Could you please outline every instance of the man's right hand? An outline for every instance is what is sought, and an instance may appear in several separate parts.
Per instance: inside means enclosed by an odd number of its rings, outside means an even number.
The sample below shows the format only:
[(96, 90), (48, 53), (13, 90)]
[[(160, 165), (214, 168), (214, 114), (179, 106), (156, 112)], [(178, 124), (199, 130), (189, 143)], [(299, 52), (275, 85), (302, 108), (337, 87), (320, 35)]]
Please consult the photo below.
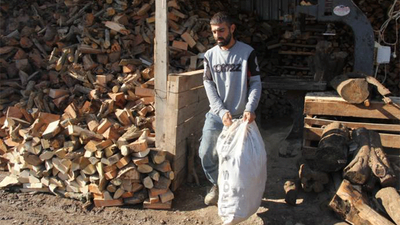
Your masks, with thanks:
[(226, 113), (225, 113), (222, 119), (223, 125), (226, 126), (230, 126), (232, 123), (232, 117), (230, 113), (228, 112)]

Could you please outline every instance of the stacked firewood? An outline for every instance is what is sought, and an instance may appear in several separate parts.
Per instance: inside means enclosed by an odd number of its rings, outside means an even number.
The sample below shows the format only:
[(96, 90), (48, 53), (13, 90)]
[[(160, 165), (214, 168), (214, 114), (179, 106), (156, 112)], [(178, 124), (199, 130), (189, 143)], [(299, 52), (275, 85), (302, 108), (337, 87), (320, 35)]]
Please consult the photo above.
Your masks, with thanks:
[(260, 101), (259, 106), (257, 110), (258, 116), (262, 123), (262, 124), (267, 126), (264, 120), (266, 120), (272, 118), (278, 118), (284, 115), (290, 115), (292, 112), (291, 105), (287, 99), (285, 97), (285, 90), (269, 89), (264, 89)]
[[(155, 124), (153, 54), (154, 24), (154, 1), (83, 1), (76, 0), (56, 2), (38, 1), (30, 5), (23, 1), (1, 2), (0, 70), (1, 88), (0, 97), (0, 141), (1, 165), (4, 170), (8, 167), (11, 175), (2, 185), (23, 184), (23, 191), (48, 191), (68, 197), (93, 195), (96, 206), (104, 206), (142, 203), (149, 208), (170, 208), (173, 194), (168, 188), (174, 176), (164, 150), (155, 148), (154, 137)], [(174, 15), (181, 15), (175, 21), (182, 21), (183, 14), (179, 14), (180, 3), (169, 1), (169, 10)]]
[[(59, 115), (41, 112), (29, 113), (23, 108), (9, 107), (6, 115), (5, 130), (9, 135), (3, 141), (14, 150), (5, 153), (11, 175), (2, 182), (1, 187), (17, 184), (23, 184), (21, 191), (48, 191), (65, 197), (84, 198), (90, 199), (90, 195), (94, 195), (94, 202), (96, 206), (110, 206), (115, 205), (144, 203), (144, 207), (155, 208), (169, 208), (174, 194), (168, 189), (174, 176), (165, 151), (154, 148), (154, 136), (152, 124), (154, 116), (145, 117), (145, 113), (151, 115), (154, 110), (150, 103), (140, 102), (132, 108), (128, 106), (134, 103), (134, 100), (121, 105), (121, 98), (117, 100), (109, 99), (106, 110), (100, 110), (93, 101), (78, 105), (71, 103), (66, 109), (63, 115)], [(99, 121), (96, 112), (105, 116)]]
[[(131, 64), (122, 67), (126, 75), (125, 79), (121, 77), (121, 86), (115, 85), (104, 75), (96, 75), (95, 89), (75, 85), (73, 89), (54, 89), (50, 88), (44, 91), (55, 104), (63, 99), (73, 98), (70, 103), (64, 110), (62, 115), (47, 113), (44, 106), (49, 102), (41, 101), (33, 101), (37, 104), (43, 106), (43, 111), (33, 108), (27, 110), (20, 103), (6, 109), (2, 128), (4, 157), (8, 159), (8, 168), (11, 173), (10, 180), (6, 180), (1, 186), (23, 183), (23, 191), (49, 191), (67, 197), (93, 194), (95, 206), (105, 206), (144, 203), (144, 207), (155, 208), (170, 208), (173, 195), (169, 187), (174, 176), (169, 162), (166, 158), (166, 152), (155, 148), (154, 120), (154, 99), (153, 80), (148, 73), (137, 74), (130, 70)], [(88, 98), (80, 97), (74, 98), (74, 92), (78, 88), (85, 93)]]

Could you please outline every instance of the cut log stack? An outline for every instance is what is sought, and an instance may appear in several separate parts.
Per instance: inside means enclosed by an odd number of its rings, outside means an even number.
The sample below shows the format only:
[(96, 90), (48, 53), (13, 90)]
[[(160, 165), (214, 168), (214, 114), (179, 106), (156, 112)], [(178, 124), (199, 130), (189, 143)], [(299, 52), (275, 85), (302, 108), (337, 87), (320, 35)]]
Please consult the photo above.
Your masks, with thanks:
[[(70, 193), (93, 194), (95, 206), (108, 206), (143, 203), (146, 208), (170, 208), (173, 197), (173, 193), (169, 190), (169, 186), (174, 176), (169, 162), (166, 158), (166, 152), (154, 148), (154, 94), (149, 81), (145, 83), (146, 87), (138, 86), (132, 91), (132, 95), (121, 93), (109, 93), (103, 98), (99, 98), (100, 93), (95, 88), (89, 92), (90, 100), (83, 102), (74, 101), (67, 106), (62, 115), (40, 112), (34, 110), (30, 113), (23, 108), (9, 107), (4, 118), (3, 132), (7, 135), (3, 140), (10, 149), (5, 155), (9, 162), (9, 171), (23, 186), (23, 191), (48, 191), (68, 197)], [(49, 89), (49, 97), (65, 96), (65, 90)], [(108, 88), (108, 82), (104, 80), (103, 87)]]
[(271, 118), (275, 118), (279, 117), (283, 115), (290, 115), (292, 111), (291, 105), (289, 101), (285, 98), (285, 90), (271, 89), (264, 89), (261, 96), (258, 109), (257, 110), (259, 114), (256, 116), (263, 120), (266, 119)]
[[(121, 108), (117, 107), (119, 101), (109, 100), (109, 107), (102, 111), (98, 109), (94, 102), (86, 102), (81, 106), (71, 104), (63, 115), (59, 115), (40, 112), (36, 114), (28, 113), (24, 116), (19, 108), (9, 107), (6, 118), (6, 131), (9, 132), (9, 137), (4, 139), (6, 144), (14, 149), (4, 155), (9, 161), (10, 176), (16, 178), (23, 186), (22, 191), (47, 191), (67, 197), (72, 193), (93, 196), (95, 206), (110, 206), (143, 203), (144, 208), (170, 208), (174, 196), (169, 187), (174, 176), (166, 152), (154, 147), (155, 138), (151, 124), (154, 116), (145, 117), (144, 111), (151, 115), (154, 109), (150, 103), (127, 101)], [(97, 121), (94, 111), (100, 113), (109, 112), (102, 120)], [(2, 188), (10, 183), (1, 183)], [(29, 118), (33, 121), (28, 123)], [(133, 108), (129, 107), (130, 103)]]
[(155, 115), (154, 100), (154, 74), (152, 62), (154, 31), (154, 1), (74, 1), (63, 1), (56, 3), (43, 1), (27, 4), (23, 1), (13, 1), (1, 4), (0, 27), (2, 35), (0, 41), (0, 97), (0, 165), (2, 169), (8, 169), (12, 174), (2, 185), (22, 184), (22, 191), (48, 191), (67, 197), (92, 196), (96, 206), (106, 206), (143, 203), (145, 208), (170, 208), (174, 196), (169, 187), (174, 176), (165, 152), (161, 149), (155, 149), (154, 138)]
[(318, 70), (324, 68), (316, 68), (315, 64), (319, 64), (314, 57), (318, 50), (317, 46), (319, 42), (324, 41), (330, 43), (330, 52), (346, 52), (350, 55), (345, 59), (348, 59), (342, 67), (345, 72), (350, 72), (352, 67), (351, 63), (352, 59), (352, 48), (351, 50), (352, 38), (345, 32), (351, 32), (350, 28), (344, 25), (340, 25), (336, 30), (336, 35), (328, 36), (323, 35), (328, 26), (311, 19), (306, 21), (304, 28), (301, 32), (298, 31), (299, 27), (293, 26), (292, 23), (281, 22), (278, 24), (281, 29), (276, 30), (273, 39), (267, 42), (267, 51), (269, 56), (266, 60), (265, 65), (270, 76), (286, 76), (307, 79), (313, 79)]
[[(398, 180), (398, 172), (394, 171), (397, 165), (391, 163), (382, 146), (380, 134), (375, 131), (362, 127), (352, 130), (350, 130), (340, 122), (332, 122), (325, 127), (317, 148), (315, 154), (316, 158), (300, 165), (299, 174), (302, 189), (307, 192), (313, 191), (318, 193), (324, 190), (324, 186), (328, 185), (330, 178), (329, 174), (337, 171), (343, 174), (342, 178), (330, 182), (338, 187), (329, 205), (333, 210), (345, 220), (352, 224), (393, 224), (391, 220), (398, 222), (398, 216), (393, 212), (393, 208), (399, 204), (399, 191), (394, 188)], [(352, 156), (350, 161), (347, 161), (348, 155)], [(349, 139), (349, 133), (351, 133), (351, 142)], [(351, 151), (347, 148), (351, 145)], [(383, 204), (379, 207), (375, 204)], [(388, 198), (389, 192), (392, 197)], [(373, 201), (368, 200), (377, 198)]]
[[(37, 107), (39, 111), (51, 113), (61, 112), (70, 102), (72, 98), (87, 94), (93, 89), (97, 89), (104, 93), (111, 90), (118, 92), (120, 87), (125, 93), (140, 77), (147, 80), (153, 77), (152, 71), (155, 29), (155, 1), (137, 0), (131, 2), (125, 1), (66, 1), (56, 3), (44, 1), (27, 4), (23, 1), (10, 1), (1, 5), (1, 14), (0, 27), (2, 35), (0, 41), (0, 76), (1, 80), (0, 105), (0, 110), (6, 110), (6, 106), (13, 106), (18, 102), (27, 110)], [(170, 49), (170, 72), (183, 72), (189, 70), (194, 70), (202, 66), (202, 62), (198, 55), (204, 52), (214, 44), (209, 25), (210, 11), (208, 2), (186, 2), (171, 0), (168, 3), (168, 14)], [(55, 99), (51, 99), (48, 94), (50, 88), (69, 91), (68, 95), (57, 95)], [(106, 81), (111, 83), (108, 88), (102, 87)], [(138, 74), (131, 77), (127, 78), (127, 74)]]

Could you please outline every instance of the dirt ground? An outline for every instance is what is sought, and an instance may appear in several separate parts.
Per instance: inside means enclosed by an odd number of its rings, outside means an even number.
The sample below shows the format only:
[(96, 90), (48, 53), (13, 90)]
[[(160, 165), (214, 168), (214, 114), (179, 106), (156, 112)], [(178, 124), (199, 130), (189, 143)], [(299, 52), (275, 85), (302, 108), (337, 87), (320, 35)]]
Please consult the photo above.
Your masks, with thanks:
[[(222, 224), (217, 212), (217, 206), (205, 206), (203, 201), (210, 184), (204, 178), (199, 170), (201, 185), (185, 183), (176, 191), (172, 210), (156, 210), (142, 209), (140, 205), (136, 206), (131, 206), (83, 209), (81, 202), (74, 200), (62, 198), (49, 194), (37, 193), (33, 194), (21, 193), (14, 193), (9, 190), (0, 190), (0, 224), (91, 224), (212, 224)], [(240, 224), (247, 225), (267, 224), (272, 225), (311, 225), (315, 224), (332, 225), (342, 225), (347, 224), (337, 217), (327, 206), (331, 196), (329, 191), (325, 191), (319, 194), (299, 192), (297, 206), (287, 205), (284, 201), (284, 194), (283, 185), (286, 180), (297, 178), (297, 161), (301, 156), (299, 139), (285, 140), (290, 131), (291, 125), (290, 119), (275, 120), (267, 121), (262, 130), (259, 124), (268, 154), (268, 177), (264, 197), (257, 213)], [(290, 152), (295, 157), (279, 157), (279, 148)], [(0, 174), (0, 181), (8, 174), (4, 172)]]

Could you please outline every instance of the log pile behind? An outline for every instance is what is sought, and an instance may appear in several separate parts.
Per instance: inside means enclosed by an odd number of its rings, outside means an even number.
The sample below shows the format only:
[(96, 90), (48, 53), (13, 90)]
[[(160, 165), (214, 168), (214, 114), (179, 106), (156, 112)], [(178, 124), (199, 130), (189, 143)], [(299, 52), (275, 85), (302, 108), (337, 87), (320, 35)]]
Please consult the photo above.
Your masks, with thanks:
[(290, 103), (286, 98), (285, 100), (285, 90), (269, 89), (264, 89), (261, 96), (258, 109), (257, 108), (258, 113), (257, 117), (259, 117), (262, 121), (271, 118), (277, 118), (283, 115), (290, 115), (292, 111), (292, 109)]
[[(391, 58), (390, 63), (384, 65), (380, 65), (378, 69), (376, 78), (392, 92), (396, 96), (400, 96), (400, 64), (398, 63), (400, 52), (398, 44), (398, 33), (400, 28), (396, 24), (396, 18), (394, 17), (389, 21), (388, 25), (385, 30), (381, 30), (382, 26), (389, 18), (388, 14), (393, 4), (396, 3), (393, 9), (391, 16), (400, 10), (400, 6), (399, 2), (389, 0), (385, 0), (378, 2), (372, 0), (368, 0), (364, 1), (356, 0), (355, 2), (364, 13), (370, 21), (373, 29), (374, 29), (375, 39), (377, 41), (382, 45), (391, 47), (391, 52), (396, 54), (398, 58)], [(376, 31), (380, 31), (383, 35), (379, 41), (378, 37), (378, 32)], [(393, 44), (397, 42), (396, 46)], [(386, 43), (382, 42), (385, 41)], [(398, 17), (397, 20), (398, 23)]]

